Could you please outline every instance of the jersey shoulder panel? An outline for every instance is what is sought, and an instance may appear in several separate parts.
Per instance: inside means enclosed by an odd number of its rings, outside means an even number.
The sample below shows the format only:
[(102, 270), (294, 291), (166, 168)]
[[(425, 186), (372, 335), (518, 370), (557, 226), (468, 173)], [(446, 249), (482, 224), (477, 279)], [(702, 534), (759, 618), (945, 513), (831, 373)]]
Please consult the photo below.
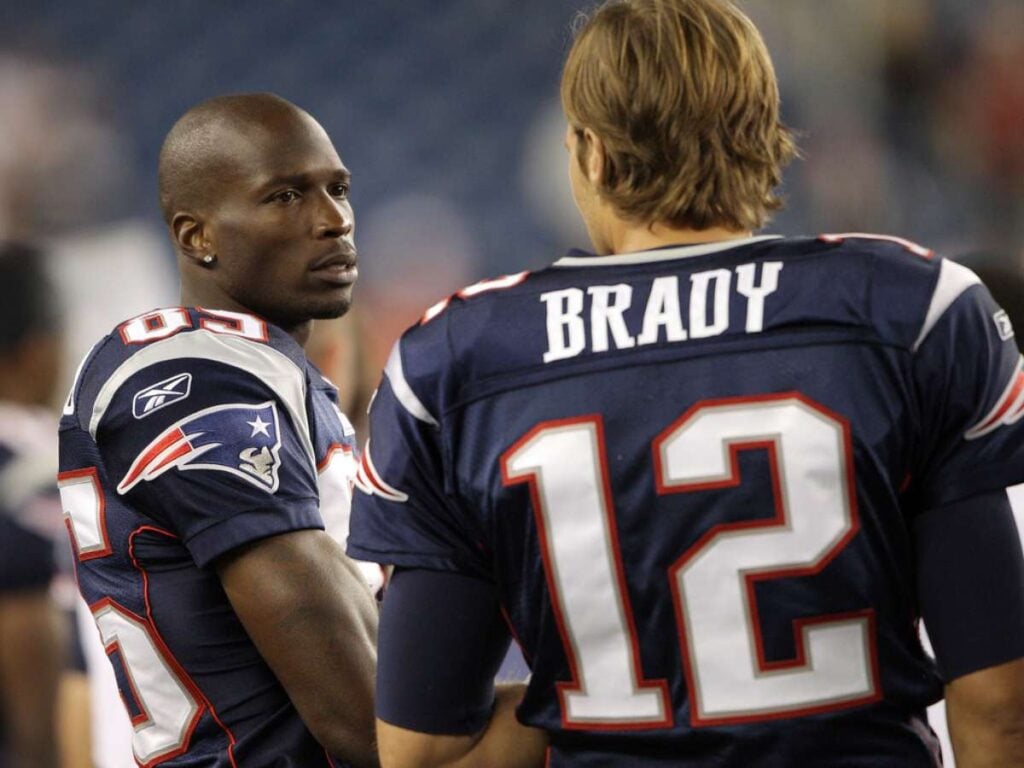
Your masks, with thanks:
[(868, 310), (870, 321), (882, 340), (901, 348), (916, 351), (939, 317), (962, 292), (978, 281), (968, 269), (935, 254), (932, 250), (905, 239), (892, 236), (855, 233), (840, 235), (820, 235), (818, 240), (831, 247), (835, 256), (842, 259), (858, 262), (869, 279)]
[[(62, 428), (76, 424), (95, 438), (101, 425), (107, 425), (117, 417), (121, 391), (128, 383), (136, 388), (124, 408), (133, 419), (140, 420), (195, 395), (194, 377), (198, 371), (230, 368), (238, 377), (253, 379), (279, 399), (308, 436), (309, 428), (305, 405), (306, 386), (305, 363), (301, 348), (284, 332), (251, 315), (220, 311), (173, 308), (154, 311), (123, 323), (95, 346), (83, 362), (65, 408)], [(230, 387), (213, 389), (230, 393)]]

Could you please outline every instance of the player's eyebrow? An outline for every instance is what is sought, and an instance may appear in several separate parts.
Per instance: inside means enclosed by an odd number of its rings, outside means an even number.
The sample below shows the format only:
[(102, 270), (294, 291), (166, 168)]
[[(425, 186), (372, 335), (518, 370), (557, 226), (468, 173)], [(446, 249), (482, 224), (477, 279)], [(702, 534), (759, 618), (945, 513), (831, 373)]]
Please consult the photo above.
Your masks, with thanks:
[[(320, 173), (301, 172), (293, 174), (274, 175), (259, 185), (258, 192), (268, 191), (277, 187), (307, 187), (313, 184)], [(347, 183), (351, 181), (352, 176), (346, 167), (325, 172), (323, 176), (327, 178), (332, 182), (338, 182)]]

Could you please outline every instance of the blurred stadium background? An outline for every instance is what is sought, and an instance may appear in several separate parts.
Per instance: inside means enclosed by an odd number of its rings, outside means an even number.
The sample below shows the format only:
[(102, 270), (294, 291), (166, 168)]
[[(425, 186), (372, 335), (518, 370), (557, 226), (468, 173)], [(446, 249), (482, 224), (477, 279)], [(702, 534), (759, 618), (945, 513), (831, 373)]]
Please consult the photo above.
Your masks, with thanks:
[[(325, 125), (355, 177), (353, 193), (362, 276), (357, 293), (358, 317), (347, 321), (348, 338), (362, 340), (361, 381), (346, 382), (353, 391), (371, 389), (391, 342), (427, 305), (480, 277), (539, 267), (573, 245), (588, 245), (569, 199), (558, 97), (559, 70), (581, 0), (458, 0), (354, 2), (259, 0), (240, 3), (37, 0), (0, 6), (0, 237), (33, 238), (49, 248), (68, 314), (68, 369), (111, 325), (131, 314), (177, 301), (173, 259), (156, 204), (155, 164), (163, 136), (181, 112), (201, 99), (228, 92), (271, 90), (305, 107)], [(777, 65), (787, 122), (799, 131), (803, 157), (788, 172), (784, 188), (790, 206), (769, 227), (774, 233), (890, 232), (922, 242), (950, 256), (988, 259), (1011, 271), (1024, 268), (1024, 7), (1020, 0), (738, 0), (761, 27)], [(341, 370), (354, 356), (349, 348), (335, 356)]]
[[(368, 327), (374, 360), (421, 307), (482, 276), (541, 266), (570, 245), (586, 244), (567, 194), (556, 84), (580, 0), (458, 0), (355, 2), (256, 0), (245, 3), (38, 0), (4, 4), (0, 19), (0, 234), (37, 237), (105, 249), (115, 232), (119, 256), (106, 265), (130, 262), (134, 251), (158, 250), (167, 265), (172, 264), (155, 201), (155, 165), (162, 136), (185, 108), (215, 93), (272, 90), (305, 107), (324, 124), (355, 176), (354, 197), (364, 280), (358, 295), (364, 317), (387, 305), (387, 318)], [(778, 232), (895, 232), (955, 256), (981, 250), (1017, 265), (1024, 257), (1024, 4), (1017, 0), (827, 0), (741, 0), (767, 37), (781, 81), (787, 122), (800, 131), (804, 158), (789, 170), (785, 187), (791, 205), (770, 227)]]

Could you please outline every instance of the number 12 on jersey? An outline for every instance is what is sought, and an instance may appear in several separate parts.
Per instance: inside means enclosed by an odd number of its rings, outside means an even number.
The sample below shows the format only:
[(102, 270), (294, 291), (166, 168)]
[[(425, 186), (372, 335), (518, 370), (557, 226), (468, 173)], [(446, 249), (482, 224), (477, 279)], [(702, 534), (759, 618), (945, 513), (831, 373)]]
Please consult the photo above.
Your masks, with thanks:
[[(776, 516), (713, 526), (668, 567), (668, 574), (690, 702), (691, 724), (696, 727), (775, 719), (862, 705), (881, 699), (873, 610), (801, 618), (793, 622), (796, 659), (766, 661), (753, 585), (762, 580), (815, 575), (828, 565), (859, 531), (848, 424), (842, 418), (797, 393), (700, 402), (660, 434), (652, 444), (658, 494), (691, 493), (740, 485), (737, 452), (752, 449), (766, 450), (770, 460)], [(666, 681), (644, 679), (617, 534), (601, 417), (591, 416), (539, 423), (501, 457), (504, 484), (529, 483), (548, 586), (573, 679), (559, 685), (563, 725), (569, 729), (634, 729), (671, 727), (673, 717)]]

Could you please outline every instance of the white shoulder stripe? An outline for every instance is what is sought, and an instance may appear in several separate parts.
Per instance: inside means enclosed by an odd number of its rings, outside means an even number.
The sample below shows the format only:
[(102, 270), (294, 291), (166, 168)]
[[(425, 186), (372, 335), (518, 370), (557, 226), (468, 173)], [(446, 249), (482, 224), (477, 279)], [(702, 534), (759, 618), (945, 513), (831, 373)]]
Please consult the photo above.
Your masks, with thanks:
[(289, 358), (266, 344), (204, 330), (197, 330), (189, 333), (181, 333), (148, 345), (129, 358), (116, 369), (100, 390), (93, 407), (89, 425), (90, 434), (95, 438), (100, 422), (118, 390), (131, 376), (150, 365), (180, 358), (185, 362), (189, 358), (215, 361), (230, 365), (251, 374), (264, 383), (279, 397), (298, 429), (302, 443), (310, 459), (315, 465), (314, 454), (305, 402), (306, 396), (305, 375)]
[(409, 385), (404, 376), (400, 351), (401, 339), (393, 347), (385, 367), (385, 373), (397, 398), (404, 408), (414, 417), (435, 427), (439, 426), (437, 419), (429, 412), (416, 395)]
[(917, 351), (920, 346), (943, 315), (962, 293), (972, 286), (981, 282), (977, 275), (967, 267), (948, 259), (943, 259), (940, 265), (940, 272), (924, 322), (919, 334), (913, 346), (913, 351)]

